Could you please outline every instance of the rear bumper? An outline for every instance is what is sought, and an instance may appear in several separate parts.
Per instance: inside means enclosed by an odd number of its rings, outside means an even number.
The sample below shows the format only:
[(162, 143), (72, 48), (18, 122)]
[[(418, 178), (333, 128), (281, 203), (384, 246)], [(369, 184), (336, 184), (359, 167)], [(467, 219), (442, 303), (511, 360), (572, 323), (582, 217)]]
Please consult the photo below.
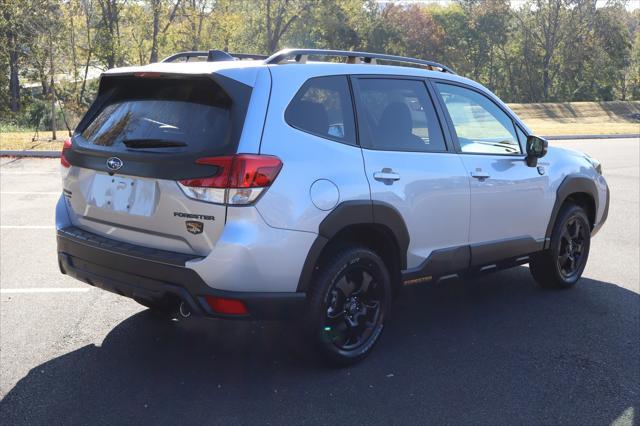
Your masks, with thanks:
[[(61, 272), (96, 287), (127, 297), (151, 303), (163, 303), (178, 299), (186, 303), (195, 316), (241, 319), (285, 319), (302, 315), (306, 307), (305, 293), (261, 292), (241, 292), (218, 290), (207, 285), (195, 271), (185, 267), (185, 262), (199, 259), (198, 257), (138, 246), (113, 240), (71, 226), (57, 231), (58, 260)], [(242, 316), (216, 313), (206, 302), (206, 296), (222, 297), (242, 301), (250, 314)]]

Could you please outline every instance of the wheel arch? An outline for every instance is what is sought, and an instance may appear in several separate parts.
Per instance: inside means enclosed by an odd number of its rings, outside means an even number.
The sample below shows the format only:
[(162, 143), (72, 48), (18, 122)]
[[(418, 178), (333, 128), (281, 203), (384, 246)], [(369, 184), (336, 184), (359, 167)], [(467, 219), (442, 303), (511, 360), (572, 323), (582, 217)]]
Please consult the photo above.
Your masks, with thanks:
[(550, 218), (545, 235), (546, 239), (545, 248), (548, 248), (552, 232), (559, 213), (561, 209), (566, 203), (571, 202), (578, 205), (584, 209), (587, 215), (591, 229), (595, 227), (596, 216), (598, 209), (598, 195), (597, 188), (593, 180), (588, 177), (581, 175), (567, 175), (556, 191), (556, 199), (553, 206)]
[(319, 227), (319, 233), (308, 253), (300, 275), (297, 292), (306, 292), (316, 273), (333, 249), (342, 245), (353, 244), (361, 244), (370, 248), (383, 258), (392, 276), (392, 283), (394, 287), (401, 282), (401, 270), (406, 268), (409, 242), (409, 235), (406, 225), (399, 212), (388, 203), (367, 200), (365, 201), (349, 201), (339, 204), (321, 223)]

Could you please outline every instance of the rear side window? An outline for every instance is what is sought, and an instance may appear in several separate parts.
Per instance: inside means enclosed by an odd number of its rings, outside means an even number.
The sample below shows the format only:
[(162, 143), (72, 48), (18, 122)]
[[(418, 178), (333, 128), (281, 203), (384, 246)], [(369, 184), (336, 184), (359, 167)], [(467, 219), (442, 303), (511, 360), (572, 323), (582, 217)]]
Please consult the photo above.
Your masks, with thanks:
[(226, 94), (213, 80), (205, 78), (192, 79), (176, 78), (141, 78), (129, 77), (121, 79), (106, 95), (100, 107), (85, 127), (80, 130), (83, 144), (105, 147), (115, 150), (192, 151), (214, 148), (217, 153), (232, 152), (230, 133), (231, 121), (230, 113), (231, 101)]
[(423, 81), (395, 79), (361, 78), (358, 82), (358, 114), (364, 123), (361, 127), (365, 136), (363, 143), (373, 149), (396, 151), (431, 152), (441, 152), (446, 150), (443, 134), (431, 100)]
[(353, 110), (349, 87), (346, 76), (329, 76), (310, 79), (302, 86), (289, 105), (285, 113), (285, 119), (289, 125), (300, 130), (325, 138), (355, 145), (355, 134)]

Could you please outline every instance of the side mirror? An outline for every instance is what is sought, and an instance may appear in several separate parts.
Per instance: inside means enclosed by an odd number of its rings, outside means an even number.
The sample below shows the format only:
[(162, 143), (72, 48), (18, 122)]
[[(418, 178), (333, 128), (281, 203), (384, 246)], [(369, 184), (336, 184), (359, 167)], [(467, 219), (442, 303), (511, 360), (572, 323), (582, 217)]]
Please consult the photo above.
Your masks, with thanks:
[(548, 144), (548, 140), (535, 136), (531, 135), (527, 137), (526, 149), (527, 153), (526, 162), (529, 167), (533, 167), (537, 166), (537, 159), (545, 156), (547, 152)]

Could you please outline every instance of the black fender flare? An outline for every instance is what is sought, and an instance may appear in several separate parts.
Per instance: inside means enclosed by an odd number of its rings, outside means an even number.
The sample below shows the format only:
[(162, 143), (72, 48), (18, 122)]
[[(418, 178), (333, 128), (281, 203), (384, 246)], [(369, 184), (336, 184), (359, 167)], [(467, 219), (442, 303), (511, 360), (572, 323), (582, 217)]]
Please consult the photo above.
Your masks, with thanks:
[(566, 175), (556, 192), (556, 199), (553, 206), (545, 235), (545, 248), (548, 248), (555, 223), (560, 209), (569, 196), (578, 193), (584, 193), (588, 195), (593, 199), (595, 208), (594, 215), (594, 221), (596, 220), (599, 204), (598, 191), (596, 185), (592, 179), (583, 175), (576, 174)]
[(410, 238), (405, 222), (398, 210), (390, 204), (381, 201), (363, 200), (343, 201), (323, 219), (319, 226), (318, 234), (308, 253), (300, 275), (297, 291), (302, 292), (307, 291), (316, 265), (324, 248), (331, 239), (341, 231), (349, 226), (372, 224), (381, 225), (387, 228), (395, 239), (400, 251), (400, 268), (405, 270), (407, 262), (407, 254)]

